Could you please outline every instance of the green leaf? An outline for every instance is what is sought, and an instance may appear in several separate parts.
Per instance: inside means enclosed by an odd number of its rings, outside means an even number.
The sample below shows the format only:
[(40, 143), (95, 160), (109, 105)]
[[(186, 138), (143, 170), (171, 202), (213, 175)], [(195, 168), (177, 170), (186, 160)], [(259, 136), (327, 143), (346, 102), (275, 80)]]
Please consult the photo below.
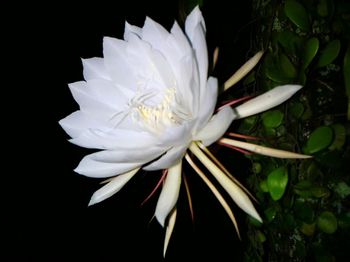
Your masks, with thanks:
[(268, 186), (267, 185), (267, 181), (266, 180), (262, 180), (259, 184), (261, 190), (265, 193), (269, 192)]
[(268, 176), (267, 179), (267, 183), (270, 194), (273, 200), (277, 201), (278, 200), (282, 197), (285, 191), (288, 181), (288, 172), (286, 168), (284, 167), (279, 167), (271, 172)]
[(308, 39), (305, 45), (305, 47), (303, 57), (303, 68), (306, 69), (310, 64), (316, 55), (318, 51), (319, 47), (319, 40), (315, 37), (311, 37), (313, 38)]
[(279, 57), (279, 64), (282, 71), (285, 75), (286, 77), (291, 79), (296, 77), (297, 75), (297, 71), (296, 69), (289, 59), (286, 55), (282, 53)]
[(314, 234), (315, 230), (315, 223), (310, 224), (303, 222), (300, 228), (300, 231), (304, 234), (308, 236), (312, 236)]
[(303, 180), (299, 182), (293, 187), (295, 193), (305, 198), (311, 197), (312, 195), (311, 189), (313, 185), (312, 184), (310, 181), (306, 180)]
[(275, 207), (271, 207), (267, 209), (264, 212), (265, 215), (268, 222), (270, 222), (275, 219), (277, 213), (277, 209)]
[(322, 67), (327, 65), (331, 63), (336, 59), (339, 54), (341, 45), (339, 40), (336, 39), (327, 44), (327, 45), (321, 52), (317, 65), (318, 67)]
[(255, 114), (254, 116), (252, 116), (245, 118), (239, 128), (239, 131), (243, 133), (248, 133), (253, 129), (257, 122), (258, 118)]
[(263, 113), (262, 118), (263, 125), (268, 128), (276, 128), (281, 125), (284, 115), (280, 110), (274, 110), (270, 111)]
[(336, 150), (336, 149), (340, 150), (343, 146), (345, 144), (346, 138), (346, 130), (343, 124), (334, 124), (331, 126), (333, 130), (334, 136), (333, 142), (329, 147), (330, 150)]
[(337, 220), (333, 213), (328, 211), (325, 211), (321, 213), (317, 220), (317, 225), (319, 229), (325, 233), (329, 234), (333, 234), (337, 229)]
[(305, 109), (302, 103), (299, 102), (295, 102), (297, 103), (293, 103), (289, 108), (289, 111), (291, 114), (293, 118), (298, 119), (301, 117), (304, 112)]
[(313, 154), (322, 150), (326, 148), (332, 143), (333, 139), (333, 129), (327, 126), (322, 126), (320, 127), (319, 127), (311, 133), (306, 146), (307, 151), (309, 154)]
[(285, 4), (285, 8), (284, 9), (287, 17), (297, 26), (304, 31), (309, 31), (310, 27), (310, 24), (308, 14), (304, 7), (299, 3), (293, 0), (287, 0)]
[(349, 212), (342, 214), (338, 219), (338, 226), (343, 229), (349, 229), (350, 227), (350, 212)]
[(335, 186), (334, 190), (341, 198), (345, 198), (350, 195), (350, 187), (344, 182), (340, 182)]
[(291, 54), (298, 54), (301, 49), (303, 45), (303, 41), (301, 37), (290, 31), (283, 31), (278, 33), (276, 38), (277, 42), (281, 45), (286, 53)]
[(326, 197), (330, 195), (330, 193), (328, 189), (320, 186), (314, 186), (311, 188), (311, 192), (314, 197), (319, 198)]

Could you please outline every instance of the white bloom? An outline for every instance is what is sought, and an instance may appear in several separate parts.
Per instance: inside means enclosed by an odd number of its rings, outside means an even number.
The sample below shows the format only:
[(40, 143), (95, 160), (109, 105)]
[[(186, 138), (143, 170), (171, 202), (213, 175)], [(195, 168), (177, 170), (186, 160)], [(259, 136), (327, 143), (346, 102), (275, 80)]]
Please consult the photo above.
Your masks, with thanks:
[[(107, 198), (115, 193), (136, 174), (139, 169), (150, 170), (168, 169), (167, 174), (157, 205), (155, 215), (160, 224), (164, 226), (165, 220), (176, 204), (180, 188), (182, 159), (189, 148), (200, 159), (237, 204), (245, 211), (257, 219), (261, 219), (240, 184), (232, 178), (198, 147), (203, 144), (207, 146), (221, 138), (234, 119), (258, 113), (282, 103), (298, 90), (300, 86), (286, 86), (277, 88), (262, 96), (254, 99), (236, 108), (226, 107), (214, 114), (218, 93), (218, 85), (216, 77), (208, 77), (208, 55), (205, 37), (205, 22), (197, 6), (186, 19), (185, 34), (175, 21), (170, 33), (152, 19), (147, 18), (142, 28), (125, 24), (124, 40), (107, 37), (103, 40), (103, 58), (83, 59), (85, 81), (76, 82), (69, 85), (74, 98), (78, 102), (80, 109), (60, 121), (61, 126), (72, 137), (71, 142), (82, 147), (103, 150), (84, 157), (75, 171), (85, 176), (101, 178), (116, 176), (109, 183), (96, 192), (89, 203), (94, 204)], [(171, 229), (166, 232), (171, 232), (175, 221), (176, 212), (172, 212)], [(170, 237), (167, 233), (166, 247)]]

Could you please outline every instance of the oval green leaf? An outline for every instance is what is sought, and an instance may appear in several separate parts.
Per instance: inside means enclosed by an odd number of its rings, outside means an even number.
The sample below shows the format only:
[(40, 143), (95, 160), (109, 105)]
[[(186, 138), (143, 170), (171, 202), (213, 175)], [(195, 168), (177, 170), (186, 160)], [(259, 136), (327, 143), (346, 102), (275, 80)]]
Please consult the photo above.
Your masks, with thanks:
[(284, 115), (280, 110), (274, 110), (266, 112), (262, 115), (262, 121), (264, 126), (268, 128), (276, 128), (281, 125)]
[(279, 57), (279, 66), (282, 71), (286, 77), (291, 79), (296, 77), (297, 75), (297, 71), (293, 64), (292, 63), (286, 55), (282, 53)]
[(285, 167), (281, 167), (274, 170), (268, 175), (267, 180), (267, 184), (271, 198), (276, 201), (280, 199), (283, 195), (285, 191), (288, 181), (288, 173), (286, 168)]
[(270, 207), (264, 211), (264, 213), (268, 222), (271, 222), (275, 218), (277, 213), (277, 209), (274, 207)]
[(299, 3), (293, 0), (287, 0), (285, 4), (285, 9), (284, 9), (287, 16), (294, 24), (304, 31), (308, 31), (310, 28), (310, 24), (308, 14), (304, 7)]
[(308, 154), (312, 154), (320, 151), (326, 148), (332, 143), (333, 139), (333, 133), (332, 128), (331, 128), (327, 126), (323, 126), (319, 127), (311, 133), (306, 146)]
[(310, 64), (316, 55), (318, 51), (319, 47), (319, 40), (315, 37), (311, 37), (313, 38), (308, 39), (305, 45), (304, 53), (303, 58), (303, 68), (306, 69)]
[[(333, 142), (329, 147), (330, 150), (336, 150), (336, 149), (340, 150), (343, 146), (345, 144), (346, 138), (346, 130), (343, 124), (335, 124), (331, 126), (333, 130), (334, 136)], [(350, 74), (350, 71), (349, 72)]]
[(341, 45), (339, 40), (336, 39), (327, 44), (327, 45), (321, 52), (317, 65), (318, 67), (322, 67), (327, 65), (331, 63), (336, 59), (339, 54)]
[(317, 225), (319, 229), (325, 233), (329, 234), (333, 234), (337, 229), (337, 220), (333, 213), (328, 211), (325, 211), (321, 213), (317, 220)]

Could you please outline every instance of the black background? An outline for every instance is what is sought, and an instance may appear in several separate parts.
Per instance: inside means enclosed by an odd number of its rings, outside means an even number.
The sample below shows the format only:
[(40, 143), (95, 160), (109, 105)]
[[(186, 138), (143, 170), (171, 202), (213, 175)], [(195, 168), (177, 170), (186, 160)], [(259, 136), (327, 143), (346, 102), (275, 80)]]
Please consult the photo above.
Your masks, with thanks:
[[(91, 151), (74, 146), (67, 141), (68, 137), (58, 124), (59, 120), (78, 109), (67, 87), (68, 83), (82, 80), (82, 68), (80, 59), (102, 55), (102, 36), (122, 37), (125, 20), (141, 27), (146, 14), (169, 29), (178, 15), (179, 1), (165, 1), (161, 4), (152, 1), (128, 2), (121, 4), (98, 1), (92, 4), (77, 5), (52, 2), (38, 5), (22, 6), (18, 22), (6, 39), (16, 51), (10, 67), (15, 74), (6, 76), (12, 83), (6, 86), (12, 97), (4, 96), (11, 102), (3, 119), (6, 124), (4, 140), (5, 152), (2, 189), (4, 195), (2, 213), (3, 221), (1, 261), (162, 261), (164, 231), (152, 217), (156, 203), (157, 195), (141, 208), (140, 204), (156, 184), (159, 173), (140, 173), (116, 195), (100, 204), (87, 208), (87, 204), (93, 192), (99, 188), (99, 180), (83, 177), (73, 172), (82, 157)], [(191, 221), (184, 191), (182, 187), (178, 204), (178, 218), (168, 250), (166, 261), (180, 261), (189, 259), (223, 261), (242, 261), (244, 242), (240, 242), (229, 219), (217, 201), (194, 173), (185, 168), (192, 191), (196, 221)], [(250, 2), (229, 5), (226, 1), (205, 1), (203, 12), (206, 21), (208, 42), (210, 53), (216, 45), (222, 48), (216, 74), (221, 83), (246, 60), (249, 49), (249, 42), (252, 29), (249, 25), (251, 18)], [(242, 181), (249, 171), (243, 157), (228, 150), (220, 150), (220, 157)], [(243, 233), (246, 216), (232, 204)]]

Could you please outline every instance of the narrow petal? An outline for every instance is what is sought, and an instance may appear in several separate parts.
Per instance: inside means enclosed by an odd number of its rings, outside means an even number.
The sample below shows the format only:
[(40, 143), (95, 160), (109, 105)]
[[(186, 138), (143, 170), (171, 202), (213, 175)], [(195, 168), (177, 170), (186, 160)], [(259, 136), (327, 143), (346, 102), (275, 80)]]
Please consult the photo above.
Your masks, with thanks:
[(259, 154), (278, 158), (283, 158), (300, 159), (311, 158), (312, 156), (307, 155), (299, 154), (292, 152), (276, 149), (266, 147), (258, 145), (240, 141), (235, 140), (226, 138), (219, 139), (219, 143), (225, 144), (236, 147), (248, 150), (249, 151)]
[(182, 160), (175, 165), (169, 168), (167, 176), (164, 183), (163, 188), (159, 197), (156, 208), (155, 215), (158, 221), (163, 227), (166, 219), (169, 214), (173, 209), (177, 201), (179, 193), (181, 182)]
[(177, 209), (175, 207), (174, 210), (171, 212), (168, 223), (166, 230), (165, 238), (164, 242), (163, 255), (165, 257), (167, 249), (171, 236), (172, 235), (176, 220), (177, 213)]
[(111, 180), (109, 183), (102, 187), (93, 194), (88, 205), (90, 206), (100, 202), (110, 197), (119, 191), (134, 175), (138, 172), (139, 168), (136, 168), (126, 173), (122, 174), (121, 174)]
[(190, 155), (186, 154), (185, 158), (192, 167), (197, 173), (200, 177), (205, 183), (220, 203), (230, 218), (235, 228), (239, 238), (240, 238), (240, 235), (238, 225), (233, 213), (231, 209), (228, 204), (220, 193), (207, 177), (205, 175), (202, 171), (192, 160), (189, 156)]
[(213, 143), (223, 136), (233, 120), (235, 119), (235, 115), (230, 107), (225, 107), (225, 108), (221, 110), (213, 116), (206, 126), (195, 135), (194, 136), (194, 140), (198, 141), (202, 141), (203, 144), (207, 146)]
[(169, 150), (161, 157), (159, 159), (144, 167), (143, 168), (143, 169), (148, 171), (164, 169), (168, 168), (174, 165), (180, 161), (184, 155), (188, 147), (188, 145), (184, 145), (182, 146), (174, 147)]
[(82, 132), (89, 128), (96, 128), (102, 125), (101, 121), (98, 120), (90, 116), (79, 110), (77, 111), (76, 111), (59, 121), (59, 123), (61, 126), (70, 137), (75, 138), (73, 137), (78, 137)]
[(215, 107), (217, 99), (218, 93), (218, 83), (217, 78), (212, 77), (208, 77), (207, 85), (203, 99), (200, 104), (200, 106), (197, 119), (197, 126), (198, 130), (201, 130), (205, 124), (209, 121), (210, 117), (212, 117)]
[(95, 58), (83, 59), (82, 58), (83, 68), (83, 75), (85, 80), (98, 79), (103, 79), (110, 80), (110, 78), (105, 67), (103, 58), (93, 57)]
[(142, 39), (152, 45), (152, 47), (160, 51), (164, 50), (162, 46), (163, 45), (164, 45), (169, 34), (169, 32), (161, 25), (150, 18), (148, 17), (147, 16), (144, 25), (142, 29)]
[(252, 99), (245, 103), (233, 109), (238, 116), (238, 118), (242, 118), (257, 114), (270, 109), (282, 103), (287, 100), (299, 90), (303, 87), (299, 85), (282, 85), (284, 86), (279, 86), (253, 99)]
[(191, 152), (193, 153), (212, 174), (220, 184), (226, 191), (231, 197), (238, 206), (244, 211), (259, 221), (262, 222), (261, 218), (255, 209), (252, 203), (246, 193), (237, 185), (218, 167), (205, 155), (195, 143), (192, 143), (190, 147)]
[(251, 58), (240, 68), (224, 83), (224, 91), (228, 89), (234, 85), (249, 73), (256, 65), (260, 60), (264, 52), (262, 51), (261, 51), (257, 53)]
[(91, 177), (108, 177), (117, 175), (123, 173), (140, 166), (145, 163), (157, 157), (163, 153), (163, 150), (159, 148), (149, 148), (141, 151), (137, 150), (113, 150), (115, 151), (109, 150), (102, 151), (85, 156), (81, 161), (78, 166), (74, 171), (80, 174)]
[(142, 35), (142, 28), (132, 25), (127, 22), (125, 22), (124, 37), (123, 35), (124, 39), (124, 40), (128, 41), (129, 39), (130, 34), (135, 34), (139, 36), (140, 38)]
[(100, 149), (137, 149), (142, 150), (145, 148), (154, 146), (157, 142), (156, 137), (147, 132), (142, 132), (133, 130), (121, 129), (114, 129), (101, 127), (97, 129), (88, 129), (82, 132), (79, 136), (74, 138), (70, 140), (70, 142), (79, 146), (87, 148)]

